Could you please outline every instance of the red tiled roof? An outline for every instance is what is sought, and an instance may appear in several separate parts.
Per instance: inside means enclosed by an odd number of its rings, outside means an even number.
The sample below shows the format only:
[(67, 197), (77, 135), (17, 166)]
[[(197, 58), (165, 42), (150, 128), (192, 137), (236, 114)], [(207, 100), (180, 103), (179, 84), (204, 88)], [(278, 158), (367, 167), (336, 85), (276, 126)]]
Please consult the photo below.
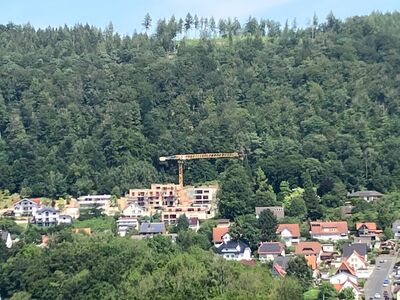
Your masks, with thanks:
[(364, 225), (370, 230), (376, 230), (377, 228), (377, 227), (376, 223), (372, 222), (357, 222), (356, 225), (356, 230), (358, 230)]
[(255, 260), (240, 260), (241, 263), (245, 265), (253, 267), (257, 265), (255, 264), (257, 264)]
[(355, 277), (356, 273), (355, 270), (346, 262), (348, 261), (342, 261), (341, 265), (339, 267), (336, 272), (336, 274), (340, 272), (341, 271), (345, 270), (352, 275), (354, 275)]
[(341, 284), (333, 284), (334, 288), (338, 291), (336, 292), (341, 292), (346, 283), (349, 282), (353, 287), (355, 289), (358, 291), (358, 287), (355, 283), (348, 279)]
[(300, 242), (300, 243), (296, 245), (295, 254), (314, 255), (318, 255), (321, 251), (321, 244), (318, 242)]
[(326, 221), (328, 222), (310, 222), (311, 229), (311, 233), (317, 235), (323, 235), (342, 234), (348, 234), (348, 225), (346, 221), (339, 221), (335, 222), (331, 221)]
[(305, 260), (306, 259), (308, 265), (314, 270), (318, 269), (317, 268), (317, 257), (315, 256), (305, 256)]
[(284, 277), (286, 275), (286, 271), (278, 264), (274, 263), (273, 266), (273, 267), (281, 277)]
[(213, 242), (221, 242), (223, 241), (222, 238), (227, 232), (228, 234), (229, 228), (230, 227), (217, 227), (213, 228)]
[(281, 234), (281, 232), (285, 229), (287, 229), (291, 233), (293, 237), (300, 237), (300, 229), (299, 224), (279, 224), (279, 225), (276, 232), (277, 234)]
[(39, 198), (34, 198), (29, 200), (32, 200), (30, 201), (37, 203), (35, 204), (40, 204), (41, 203), (41, 199)]

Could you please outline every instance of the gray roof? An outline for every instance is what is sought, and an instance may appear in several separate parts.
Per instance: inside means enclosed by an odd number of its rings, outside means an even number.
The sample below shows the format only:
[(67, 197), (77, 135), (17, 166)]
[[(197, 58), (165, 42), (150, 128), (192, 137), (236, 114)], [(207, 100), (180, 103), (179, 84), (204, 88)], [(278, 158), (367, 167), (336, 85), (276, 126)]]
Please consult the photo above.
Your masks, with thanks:
[(277, 254), (281, 253), (283, 249), (283, 245), (281, 243), (277, 242), (267, 242), (262, 244), (261, 244), (258, 250), (258, 253), (263, 254), (270, 254), (274, 253)]
[(370, 190), (372, 191), (361, 191), (353, 192), (348, 194), (348, 197), (381, 197), (383, 196), (383, 194), (374, 190)]
[(154, 234), (161, 233), (165, 232), (165, 224), (161, 222), (159, 223), (149, 223), (145, 222), (140, 225), (140, 228), (139, 233), (142, 234)]
[(284, 217), (284, 207), (280, 206), (272, 206), (268, 207), (255, 207), (255, 210), (256, 216), (260, 216), (259, 215), (263, 210), (268, 209), (273, 212), (277, 219), (280, 219)]
[(239, 240), (232, 240), (221, 244), (220, 246), (216, 248), (217, 253), (222, 254), (228, 253), (233, 254), (237, 254), (244, 253), (245, 249), (250, 247), (247, 244)]
[(365, 243), (355, 243), (351, 244), (344, 244), (342, 248), (342, 251), (343, 257), (349, 257), (355, 250), (359, 255), (364, 256), (367, 254), (368, 249), (368, 245)]
[(60, 218), (72, 219), (73, 218), (69, 215), (59, 215), (59, 219)]
[(53, 213), (57, 212), (57, 210), (53, 208), (49, 207), (44, 207), (42, 208), (37, 210), (37, 213), (42, 213), (46, 211), (49, 211)]
[(2, 239), (5, 243), (6, 242), (8, 237), (10, 233), (9, 232), (4, 230), (0, 230), (0, 235), (1, 241)]
[(285, 271), (288, 265), (288, 263), (290, 259), (289, 257), (281, 256), (277, 256), (276, 258), (275, 256), (273, 263), (276, 264), (280, 265)]

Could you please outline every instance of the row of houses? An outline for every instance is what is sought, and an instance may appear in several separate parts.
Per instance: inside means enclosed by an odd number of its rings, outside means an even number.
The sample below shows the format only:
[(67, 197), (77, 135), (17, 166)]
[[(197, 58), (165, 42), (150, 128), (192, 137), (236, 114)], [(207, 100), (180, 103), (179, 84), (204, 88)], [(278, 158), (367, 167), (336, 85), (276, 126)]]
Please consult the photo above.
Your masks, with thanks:
[(362, 294), (358, 279), (367, 279), (373, 270), (368, 261), (368, 253), (375, 242), (384, 249), (389, 249), (395, 245), (391, 241), (380, 242), (382, 230), (377, 229), (377, 225), (372, 222), (360, 222), (355, 225), (355, 236), (350, 237), (355, 241), (359, 238), (374, 242), (364, 243), (358, 242), (346, 243), (338, 250), (336, 245), (338, 241), (349, 240), (350, 236), (347, 221), (310, 222), (309, 234), (311, 239), (302, 238), (299, 224), (279, 224), (276, 233), (278, 237), (277, 241), (266, 242), (260, 243), (257, 251), (252, 255), (250, 247), (241, 240), (233, 240), (229, 233), (229, 220), (222, 220), (213, 230), (213, 242), (217, 254), (228, 260), (248, 261), (256, 258), (261, 262), (272, 262), (272, 273), (277, 276), (285, 276), (289, 260), (296, 256), (303, 256), (312, 270), (314, 277), (329, 281), (339, 292), (348, 287), (352, 289), (357, 298)]
[(29, 199), (25, 198), (14, 203), (14, 214), (16, 217), (20, 217), (24, 216), (33, 218), (29, 221), (32, 223), (41, 226), (51, 226), (63, 224), (69, 224), (73, 221), (70, 215), (60, 214), (59, 210), (41, 204), (40, 199)]

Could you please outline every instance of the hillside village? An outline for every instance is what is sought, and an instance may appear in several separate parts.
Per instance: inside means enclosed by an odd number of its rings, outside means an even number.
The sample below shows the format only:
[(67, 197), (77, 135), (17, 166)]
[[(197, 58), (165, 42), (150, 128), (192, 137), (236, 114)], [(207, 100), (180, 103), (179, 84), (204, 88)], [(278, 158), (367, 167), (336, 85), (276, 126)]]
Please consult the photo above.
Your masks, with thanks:
[[(3, 218), (11, 218), (21, 225), (47, 228), (63, 226), (71, 227), (74, 233), (93, 234), (92, 228), (78, 228), (73, 225), (83, 216), (90, 219), (100, 216), (114, 217), (116, 226), (116, 233), (122, 237), (130, 237), (136, 239), (151, 238), (157, 235), (169, 237), (174, 241), (180, 236), (175, 228), (185, 221), (189, 230), (198, 231), (208, 220), (213, 222), (211, 239), (213, 252), (226, 260), (239, 261), (249, 266), (259, 263), (268, 265), (273, 275), (277, 277), (285, 277), (287, 268), (291, 261), (299, 260), (308, 266), (309, 272), (316, 284), (323, 282), (330, 282), (338, 293), (351, 289), (355, 299), (363, 299), (365, 283), (376, 270), (380, 270), (380, 264), (386, 262), (382, 255), (397, 255), (398, 247), (397, 241), (400, 237), (400, 220), (395, 221), (392, 228), (394, 239), (387, 239), (376, 223), (368, 220), (356, 223), (354, 227), (349, 227), (348, 222), (344, 220), (330, 221), (310, 221), (306, 230), (297, 223), (285, 223), (285, 210), (283, 206), (254, 207), (254, 216), (258, 219), (264, 215), (272, 216), (276, 221), (272, 240), (257, 242), (257, 248), (251, 247), (245, 239), (241, 238), (241, 233), (233, 233), (232, 229), (235, 225), (230, 219), (218, 219), (218, 185), (186, 186), (183, 193), (179, 193), (179, 186), (175, 184), (153, 184), (147, 189), (130, 189), (124, 197), (117, 198), (111, 195), (87, 195), (69, 199), (65, 205), (57, 205), (57, 201), (49, 205), (45, 205), (40, 198), (25, 198), (15, 201), (12, 208), (2, 210)], [(347, 194), (349, 201), (342, 209), (344, 218), (352, 211), (345, 208), (351, 207), (350, 200), (354, 198), (361, 199), (366, 202), (379, 201), (383, 194), (373, 191), (361, 191)], [(392, 292), (396, 292), (395, 285), (400, 283), (400, 271), (394, 265), (398, 260), (392, 260), (388, 272), (392, 280)], [(11, 236), (7, 231), (1, 230), (1, 238), (9, 249), (18, 242), (18, 236)], [(49, 241), (49, 235), (45, 234), (38, 246), (46, 247)], [(394, 268), (393, 275), (389, 272)]]

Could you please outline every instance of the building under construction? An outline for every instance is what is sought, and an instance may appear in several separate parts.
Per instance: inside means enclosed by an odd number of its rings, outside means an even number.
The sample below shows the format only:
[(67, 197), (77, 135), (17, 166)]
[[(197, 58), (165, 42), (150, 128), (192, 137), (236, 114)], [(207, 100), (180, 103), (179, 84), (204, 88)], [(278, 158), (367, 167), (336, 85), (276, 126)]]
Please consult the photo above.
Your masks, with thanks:
[(209, 219), (214, 217), (217, 209), (217, 197), (218, 185), (197, 186), (185, 186), (181, 192), (178, 185), (174, 184), (152, 184), (149, 189), (130, 189), (129, 192), (126, 196), (127, 203), (134, 203), (146, 209), (152, 215), (159, 213), (163, 221), (168, 224), (174, 224), (179, 217), (184, 214), (189, 218), (197, 218), (201, 220)]

